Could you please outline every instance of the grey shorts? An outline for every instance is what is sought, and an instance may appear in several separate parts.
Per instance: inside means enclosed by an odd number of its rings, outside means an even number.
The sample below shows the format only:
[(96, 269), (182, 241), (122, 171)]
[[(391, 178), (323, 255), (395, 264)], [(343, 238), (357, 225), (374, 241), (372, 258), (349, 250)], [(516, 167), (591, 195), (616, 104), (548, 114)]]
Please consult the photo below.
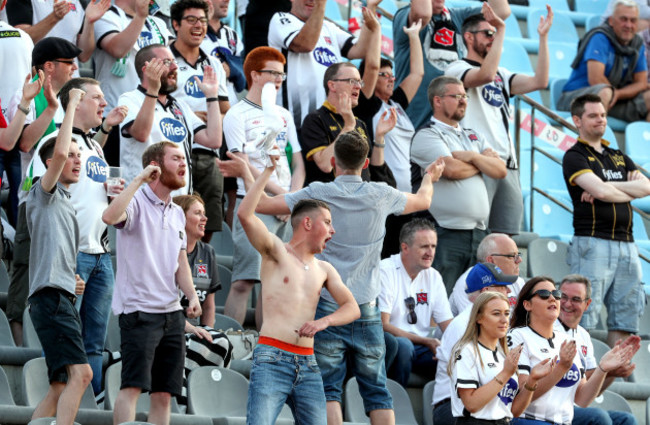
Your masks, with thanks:
[(495, 232), (504, 233), (512, 235), (519, 233), (521, 227), (523, 215), (523, 196), (521, 191), (519, 170), (514, 170), (508, 169), (507, 176), (503, 179), (493, 179), (484, 175), (483, 176), (488, 194), (488, 198), (491, 206), (488, 226), (491, 232)]
[[(233, 240), (234, 248), (232, 281), (243, 280), (247, 280), (260, 281), (261, 254), (251, 245), (242, 226), (237, 217), (236, 213), (242, 200), (241, 198), (237, 198), (235, 209), (235, 216), (233, 222)], [(292, 235), (291, 221), (283, 222), (270, 215), (254, 214), (263, 221), (269, 231), (277, 236), (285, 242), (291, 239)]]
[(198, 193), (204, 201), (207, 219), (206, 230), (214, 232), (222, 230), (223, 214), (223, 207), (222, 203), (223, 191), (223, 178), (216, 164), (216, 157), (213, 153), (206, 151), (202, 152), (198, 149), (192, 152), (192, 174), (194, 191)]
[[(618, 101), (612, 109), (608, 113), (608, 115), (629, 122), (641, 120), (645, 120), (648, 112), (644, 98), (644, 92), (640, 92), (636, 97), (630, 99)], [(603, 88), (610, 87), (606, 84), (597, 84), (595, 85), (586, 87), (567, 92), (563, 92), (559, 100), (557, 106), (559, 110), (569, 111), (571, 103), (575, 98), (585, 94), (599, 94)]]

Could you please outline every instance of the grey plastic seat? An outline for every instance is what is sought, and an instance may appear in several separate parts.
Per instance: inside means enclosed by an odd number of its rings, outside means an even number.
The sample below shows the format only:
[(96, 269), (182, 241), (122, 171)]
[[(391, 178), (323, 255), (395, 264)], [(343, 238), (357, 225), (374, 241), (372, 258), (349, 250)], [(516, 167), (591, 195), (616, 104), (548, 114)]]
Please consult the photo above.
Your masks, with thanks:
[[(56, 425), (56, 418), (54, 417), (43, 417), (45, 418), (40, 418), (31, 420), (28, 424), (29, 425)], [(75, 422), (72, 424), (76, 425), (80, 425), (79, 423)]]
[(423, 415), (423, 425), (433, 425), (433, 408), (432, 403), (435, 384), (435, 380), (432, 380), (425, 385), (422, 392), (422, 403)]
[(27, 308), (23, 311), (23, 345), (30, 348), (43, 349), (39, 339), (32, 322), (31, 317)]
[[(419, 425), (415, 417), (409, 396), (405, 389), (399, 383), (387, 378), (386, 385), (393, 399), (393, 403), (395, 415), (396, 425)], [(369, 419), (366, 415), (362, 398), (359, 392), (359, 387), (355, 376), (345, 384), (344, 403), (345, 407), (344, 412), (344, 419), (349, 422), (364, 423), (368, 423)]]
[(105, 344), (106, 349), (112, 352), (117, 352), (121, 351), (121, 337), (119, 325), (119, 317), (111, 313), (109, 319), (107, 330), (107, 334)]
[(0, 406), (14, 406), (16, 405), (13, 398), (10, 385), (8, 379), (7, 375), (2, 367), (0, 367)]
[[(105, 384), (104, 409), (107, 410), (114, 410), (115, 401), (119, 392), (121, 384), (121, 378), (122, 362), (120, 361), (110, 366), (106, 371), (104, 379)], [(151, 404), (150, 394), (146, 392), (142, 392), (139, 397), (136, 406), (136, 413), (147, 413), (150, 409), (150, 402)], [(172, 397), (171, 402), (171, 413), (181, 413), (180, 408), (175, 397)]]
[[(49, 384), (46, 364), (44, 357), (29, 360), (23, 367), (22, 385), (23, 389), (23, 400), (26, 405), (32, 407), (36, 407), (45, 396), (49, 389)], [(92, 385), (88, 385), (81, 399), (80, 408), (97, 410), (98, 409), (92, 389)]]
[(566, 257), (568, 244), (558, 240), (545, 238), (540, 238), (531, 242), (528, 247), (528, 275), (533, 276), (546, 275), (551, 277), (558, 283), (563, 277), (570, 273), (570, 268), (566, 262)]
[(248, 381), (243, 375), (228, 369), (210, 366), (204, 366), (195, 369), (189, 374), (187, 391), (188, 397), (188, 413), (216, 418), (221, 417), (246, 417), (248, 394)]
[(8, 291), (10, 280), (4, 261), (0, 261), (0, 292), (8, 292)]
[(232, 271), (222, 264), (217, 264), (219, 278), (221, 285), (221, 289), (214, 294), (214, 298), (215, 306), (225, 306), (226, 299), (229, 293), (232, 281)]
[(623, 411), (624, 412), (633, 413), (632, 409), (626, 399), (620, 395), (614, 392), (606, 390), (593, 401), (590, 405), (590, 407), (596, 407), (605, 410)]
[(223, 256), (233, 256), (234, 251), (234, 247), (231, 229), (224, 221), (222, 224), (222, 232), (214, 232), (212, 237), (210, 241), (210, 245), (214, 248), (216, 253)]
[(600, 361), (603, 355), (607, 353), (610, 349), (610, 347), (605, 343), (599, 340), (595, 339), (592, 338), (592, 342), (594, 349), (594, 356), (596, 359), (596, 361)]
[(223, 314), (215, 313), (214, 329), (219, 330), (227, 330), (232, 328), (234, 330), (244, 330), (243, 326), (239, 322), (232, 318)]
[(5, 347), (15, 347), (15, 343), (13, 339), (10, 326), (7, 318), (3, 310), (0, 310), (0, 347), (4, 346)]

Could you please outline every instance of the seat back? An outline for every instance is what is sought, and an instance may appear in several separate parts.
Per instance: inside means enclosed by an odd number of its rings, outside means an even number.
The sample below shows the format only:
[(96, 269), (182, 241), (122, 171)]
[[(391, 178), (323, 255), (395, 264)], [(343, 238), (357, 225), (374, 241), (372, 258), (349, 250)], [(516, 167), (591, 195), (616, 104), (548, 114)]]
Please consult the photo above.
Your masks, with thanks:
[(562, 94), (562, 91), (568, 79), (569, 78), (558, 78), (551, 81), (549, 88), (550, 103), (551, 109), (557, 110), (557, 103)]
[(29, 313), (29, 309), (26, 308), (23, 313), (23, 346), (31, 348), (42, 349), (40, 341), (36, 332)]
[(650, 151), (648, 147), (650, 143), (650, 123), (638, 121), (638, 122), (629, 123), (625, 129), (625, 147), (626, 153), (635, 163), (645, 163), (650, 162)]
[(528, 54), (523, 46), (519, 43), (513, 40), (505, 38), (504, 40), (502, 53), (499, 66), (503, 67), (514, 73), (522, 73), (530, 75), (534, 75), (534, 71), (529, 59)]
[(593, 338), (591, 338), (594, 350), (594, 356), (596, 360), (597, 361), (601, 361), (600, 360), (604, 354), (608, 352), (610, 348), (607, 344), (597, 339)]
[(0, 366), (0, 406), (16, 406), (12, 395), (11, 387), (9, 383), (8, 378), (3, 368)]
[(422, 392), (423, 425), (433, 425), (433, 409), (432, 402), (435, 384), (435, 380), (432, 380), (425, 385)]
[[(120, 361), (110, 366), (106, 371), (104, 379), (105, 381), (105, 385), (104, 410), (113, 410), (115, 405), (115, 401), (119, 392), (121, 384), (121, 380), (122, 362)], [(146, 392), (142, 392), (139, 397), (136, 406), (136, 413), (147, 413), (150, 409), (150, 394)], [(172, 413), (179, 413), (180, 411), (175, 397), (172, 397), (172, 404), (171, 409)]]
[(572, 71), (571, 64), (576, 56), (577, 44), (569, 44), (571, 43), (552, 41), (554, 42), (548, 42), (549, 56), (549, 76), (552, 80), (557, 78), (564, 79), (569, 78)]
[(218, 330), (222, 330), (224, 331), (232, 328), (234, 331), (239, 330), (243, 331), (244, 329), (240, 323), (234, 319), (228, 316), (219, 313), (215, 313), (214, 329)]
[(246, 417), (248, 394), (248, 381), (244, 376), (233, 370), (210, 366), (205, 366), (194, 369), (188, 376), (188, 413), (216, 418), (221, 417)]
[(10, 325), (4, 311), (0, 309), (0, 347), (4, 346), (5, 347), (15, 347), (15, 342), (14, 342), (11, 330)]
[[(410, 399), (405, 389), (398, 383), (390, 379), (386, 379), (386, 386), (392, 396), (395, 415), (395, 425), (417, 425), (418, 423), (415, 417)], [(359, 392), (359, 387), (355, 376), (348, 380), (345, 386), (344, 400), (345, 408), (345, 420), (348, 422), (367, 423), (368, 419), (366, 415), (362, 398)]]
[(8, 291), (10, 280), (4, 261), (0, 261), (0, 292), (8, 292)]
[(210, 241), (210, 245), (214, 248), (216, 253), (220, 255), (228, 256), (232, 256), (234, 252), (234, 246), (232, 237), (232, 233), (230, 228), (224, 221), (222, 224), (222, 231), (218, 232), (214, 232), (212, 237)]
[(109, 318), (109, 322), (108, 322), (106, 339), (105, 344), (106, 349), (112, 352), (117, 352), (121, 351), (121, 333), (119, 325), (119, 316), (114, 315), (111, 311)]
[(558, 240), (544, 238), (540, 238), (530, 242), (528, 249), (528, 275), (532, 276), (547, 275), (551, 277), (558, 283), (563, 277), (570, 273), (570, 269), (566, 262), (567, 244)]
[[(549, 41), (554, 41), (574, 44), (576, 46), (579, 40), (577, 31), (574, 23), (570, 16), (559, 11), (554, 12), (553, 25), (553, 30), (549, 31), (548, 38)], [(537, 29), (541, 16), (545, 16), (547, 12), (545, 8), (534, 8), (530, 7), (527, 18), (528, 38), (538, 40), (539, 36)]]
[[(49, 384), (47, 366), (44, 358), (40, 357), (28, 361), (23, 367), (22, 385), (23, 389), (23, 400), (27, 406), (36, 407), (46, 395), (49, 389)], [(80, 408), (89, 409), (98, 409), (92, 389), (92, 385), (88, 385), (81, 399)]]
[(217, 264), (219, 278), (221, 285), (221, 289), (214, 294), (214, 298), (215, 306), (225, 306), (225, 302), (229, 293), (232, 281), (232, 274), (231, 270), (221, 264)]
[(625, 398), (618, 394), (611, 391), (606, 390), (600, 395), (591, 403), (590, 407), (595, 407), (600, 408), (604, 410), (621, 411), (630, 413), (634, 413), (633, 412), (631, 407)]

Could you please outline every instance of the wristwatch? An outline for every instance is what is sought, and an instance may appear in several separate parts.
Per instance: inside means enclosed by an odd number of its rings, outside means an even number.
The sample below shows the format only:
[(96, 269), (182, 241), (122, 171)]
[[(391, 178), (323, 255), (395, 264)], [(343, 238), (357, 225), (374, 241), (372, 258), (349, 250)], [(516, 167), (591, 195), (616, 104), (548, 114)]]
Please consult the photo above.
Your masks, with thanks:
[(19, 104), (17, 107), (18, 109), (26, 115), (28, 115), (29, 114), (31, 110), (29, 106), (25, 107), (23, 107)]

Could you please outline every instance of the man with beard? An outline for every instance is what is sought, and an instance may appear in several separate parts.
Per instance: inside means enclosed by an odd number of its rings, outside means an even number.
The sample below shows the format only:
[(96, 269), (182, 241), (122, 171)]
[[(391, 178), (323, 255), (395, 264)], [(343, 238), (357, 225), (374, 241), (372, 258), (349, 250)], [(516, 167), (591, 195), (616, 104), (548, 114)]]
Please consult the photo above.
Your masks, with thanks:
[(182, 208), (172, 202), (171, 193), (185, 186), (186, 162), (183, 150), (176, 143), (165, 141), (148, 146), (142, 157), (143, 170), (121, 194), (117, 196), (104, 212), (102, 218), (104, 222), (117, 228), (117, 262), (116, 289), (112, 305), (113, 313), (118, 315), (121, 332), (122, 363), (121, 386), (114, 408), (114, 424), (134, 421), (137, 401), (142, 390), (151, 392), (151, 405), (148, 420), (156, 424), (169, 424), (171, 395), (181, 395), (185, 352), (185, 318), (182, 312), (178, 294), (180, 289), (188, 300), (187, 317), (193, 318), (201, 315), (200, 303), (194, 287), (186, 252), (185, 217)]
[(177, 63), (171, 51), (163, 45), (150, 45), (140, 50), (136, 56), (135, 64), (141, 83), (137, 89), (121, 95), (118, 104), (128, 106), (129, 112), (120, 127), (120, 162), (124, 179), (129, 183), (143, 170), (140, 160), (147, 147), (159, 141), (169, 141), (177, 144), (183, 151), (185, 164), (188, 172), (184, 174), (185, 185), (181, 186), (173, 195), (192, 193), (192, 183), (191, 168), (189, 160), (193, 143), (197, 143), (207, 148), (216, 149), (221, 146), (222, 136), (220, 113), (218, 102), (218, 82), (213, 68), (209, 66), (204, 67), (203, 80), (195, 79), (196, 84), (206, 97), (207, 119), (205, 123), (194, 113), (188, 104), (171, 96), (177, 86)]
[(438, 249), (432, 266), (442, 275), (448, 296), (457, 278), (471, 265), (475, 264), (478, 244), (487, 234), (487, 221), (489, 213), (489, 205), (486, 187), (482, 177), (483, 174), (496, 179), (503, 179), (507, 173), (505, 164), (494, 150), (488, 147), (485, 139), (473, 130), (462, 128), (458, 123), (464, 118), (468, 100), (462, 82), (455, 77), (441, 76), (433, 80), (428, 86), (427, 93), (434, 114), (428, 124), (415, 133), (411, 148), (411, 161), (424, 170), (432, 162), (442, 157), (446, 165), (441, 178), (434, 186), (436, 193), (436, 202), (430, 205), (429, 210), (436, 221), (438, 237)]
[(505, 23), (493, 11), (489, 4), (484, 3), (482, 13), (468, 17), (463, 24), (462, 30), (465, 44), (468, 50), (467, 56), (463, 59), (452, 63), (444, 74), (459, 78), (473, 101), (467, 105), (466, 115), (460, 124), (471, 128), (481, 134), (507, 165), (508, 173), (505, 179), (494, 179), (483, 175), (488, 193), (491, 209), (488, 227), (491, 231), (505, 233), (510, 235), (519, 233), (523, 212), (523, 199), (521, 191), (515, 148), (509, 133), (510, 97), (545, 88), (548, 84), (549, 61), (547, 39), (553, 16), (551, 8), (547, 5), (548, 15), (538, 23), (539, 51), (536, 72), (534, 76), (512, 73), (498, 66), (505, 34)]

